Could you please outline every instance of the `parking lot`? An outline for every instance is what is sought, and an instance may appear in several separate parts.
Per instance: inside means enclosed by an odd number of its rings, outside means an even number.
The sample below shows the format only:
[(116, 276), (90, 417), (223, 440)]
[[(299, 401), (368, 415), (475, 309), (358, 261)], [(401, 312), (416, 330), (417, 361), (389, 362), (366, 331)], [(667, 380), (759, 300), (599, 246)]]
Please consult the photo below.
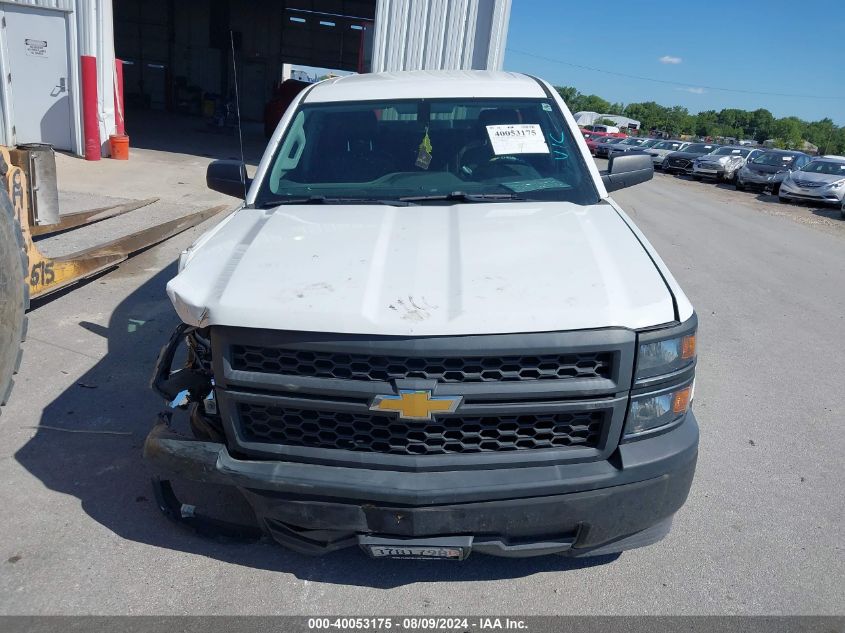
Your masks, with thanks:
[(267, 543), (245, 544), (208, 540), (174, 527), (156, 509), (140, 452), (144, 438), (162, 404), (147, 386), (156, 354), (178, 321), (163, 290), (181, 250), (202, 232), (201, 226), (135, 257), (108, 274), (34, 307), (18, 385), (0, 420), (5, 439), (0, 450), (0, 533), (0, 612), (7, 614), (438, 614), (463, 613), (566, 614), (834, 614), (841, 612), (845, 535), (843, 420), (845, 416), (845, 227), (838, 210), (779, 204), (773, 196), (736, 192), (727, 187), (657, 173), (653, 181), (614, 195), (658, 250), (696, 307), (700, 323), (700, 354), (695, 407), (702, 434), (698, 470), (689, 501), (678, 514), (670, 536), (659, 544), (595, 564), (552, 557), (518, 561), (474, 556), (462, 564), (369, 560), (353, 549), (314, 560)]

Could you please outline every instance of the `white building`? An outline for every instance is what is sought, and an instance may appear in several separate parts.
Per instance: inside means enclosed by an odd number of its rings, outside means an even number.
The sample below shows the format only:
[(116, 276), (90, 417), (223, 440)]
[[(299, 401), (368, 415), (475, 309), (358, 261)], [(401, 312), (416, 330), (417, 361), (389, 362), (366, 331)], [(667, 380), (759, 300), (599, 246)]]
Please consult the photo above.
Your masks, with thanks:
[(51, 143), (55, 148), (82, 154), (84, 147), (80, 56), (94, 56), (97, 61), (97, 115), (100, 139), (105, 152), (109, 135), (115, 132), (115, 56), (123, 61), (126, 110), (142, 108), (207, 116), (214, 98), (226, 98), (233, 88), (232, 49), (234, 45), (243, 119), (261, 120), (265, 104), (282, 75), (283, 64), (295, 64), (358, 72), (415, 69), (501, 69), (512, 0), (0, 0), (0, 70), (4, 79), (0, 88), (0, 144)]
[(579, 126), (593, 125), (597, 120), (604, 119), (612, 121), (614, 125), (620, 128), (640, 129), (640, 121), (619, 115), (602, 114), (589, 111), (582, 111), (574, 114), (574, 118)]

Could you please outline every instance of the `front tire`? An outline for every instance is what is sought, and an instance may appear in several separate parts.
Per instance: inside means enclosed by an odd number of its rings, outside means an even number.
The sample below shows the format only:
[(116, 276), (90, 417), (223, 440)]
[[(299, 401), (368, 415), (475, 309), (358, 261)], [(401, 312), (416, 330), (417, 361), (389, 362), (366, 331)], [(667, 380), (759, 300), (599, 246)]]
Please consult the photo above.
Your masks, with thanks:
[(29, 306), (29, 288), (25, 281), (28, 268), (27, 258), (19, 225), (14, 215), (12, 204), (5, 190), (0, 190), (0, 406), (8, 401), (13, 385), (13, 375), (17, 373), (22, 357), (21, 344), (26, 336), (26, 318), (25, 313)]
[(691, 174), (692, 179), (698, 182), (700, 182), (702, 179), (701, 175)]
[(784, 204), (788, 204), (789, 203), (789, 199), (784, 197), (779, 194), (778, 197), (779, 202)]
[(740, 191), (744, 191), (747, 189), (746, 188), (745, 184), (741, 181), (739, 177), (737, 176), (734, 181), (734, 184), (735, 190)]

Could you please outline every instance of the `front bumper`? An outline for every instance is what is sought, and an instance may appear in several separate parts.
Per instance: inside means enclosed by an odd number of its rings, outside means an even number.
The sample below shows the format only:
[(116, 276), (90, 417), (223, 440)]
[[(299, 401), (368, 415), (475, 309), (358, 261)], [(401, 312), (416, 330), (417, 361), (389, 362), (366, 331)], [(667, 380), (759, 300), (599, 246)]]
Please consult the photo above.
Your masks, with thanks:
[(692, 161), (683, 160), (679, 161), (671, 161), (667, 159), (662, 164), (663, 171), (667, 173), (678, 173), (691, 174), (693, 171)]
[(778, 186), (784, 179), (785, 175), (784, 173), (768, 173), (754, 172), (747, 170), (743, 170), (739, 172), (739, 177), (742, 183), (748, 185), (762, 187)]
[(788, 183), (785, 180), (781, 185), (779, 192), (780, 197), (794, 200), (825, 203), (827, 204), (840, 205), (845, 197), (845, 188), (841, 188), (837, 191), (826, 187), (821, 187), (814, 189), (805, 189)]
[(692, 174), (698, 176), (717, 179), (724, 178), (726, 174), (726, 170), (724, 166), (718, 165), (705, 165), (701, 166), (693, 164)]
[(514, 468), (415, 472), (336, 466), (287, 461), (243, 460), (232, 456), (223, 444), (195, 440), (178, 435), (163, 421), (155, 426), (145, 442), (144, 455), (159, 475), (237, 487), (251, 504), (264, 533), (292, 549), (308, 554), (319, 554), (372, 541), (426, 543), (461, 537), (472, 551), (504, 556), (528, 556), (560, 552), (570, 556), (601, 555), (650, 544), (666, 535), (674, 513), (682, 506), (690, 490), (697, 457), (698, 427), (691, 411), (676, 427), (659, 435), (620, 445), (608, 460)]

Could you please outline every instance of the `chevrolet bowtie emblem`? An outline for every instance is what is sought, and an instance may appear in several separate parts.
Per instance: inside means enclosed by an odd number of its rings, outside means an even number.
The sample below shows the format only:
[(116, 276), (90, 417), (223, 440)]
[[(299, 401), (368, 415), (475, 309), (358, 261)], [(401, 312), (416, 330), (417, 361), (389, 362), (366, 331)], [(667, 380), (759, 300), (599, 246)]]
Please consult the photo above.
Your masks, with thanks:
[(433, 397), (430, 390), (401, 390), (399, 395), (384, 395), (376, 396), (369, 408), (373, 411), (382, 412), (397, 412), (402, 419), (427, 420), (432, 420), (432, 413), (451, 413), (455, 411), (462, 401), (462, 396)]

